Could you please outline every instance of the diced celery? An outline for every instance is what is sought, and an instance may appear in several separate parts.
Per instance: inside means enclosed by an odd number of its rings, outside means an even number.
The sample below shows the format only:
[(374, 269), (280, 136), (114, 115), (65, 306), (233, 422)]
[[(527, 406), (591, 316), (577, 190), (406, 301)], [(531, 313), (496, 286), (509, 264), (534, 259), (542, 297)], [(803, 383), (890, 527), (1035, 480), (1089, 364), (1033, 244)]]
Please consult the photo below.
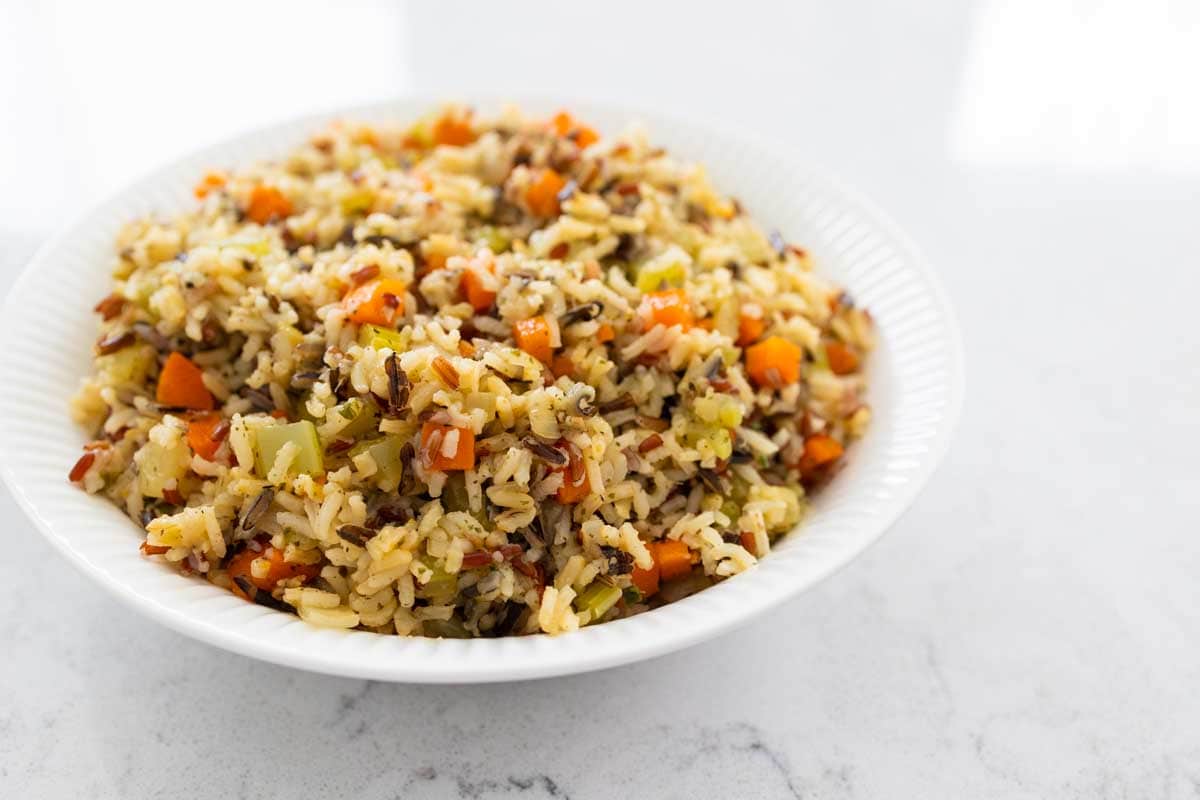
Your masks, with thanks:
[(696, 447), (703, 441), (707, 441), (718, 459), (729, 458), (732, 453), (732, 439), (729, 429), (715, 425), (706, 424), (701, 422), (694, 422), (689, 425), (684, 434), (684, 442), (691, 447)]
[(741, 425), (744, 413), (742, 405), (733, 397), (725, 396), (730, 401), (722, 405), (720, 409), (718, 421), (721, 425), (727, 428), (735, 428)]
[(477, 241), (481, 242), (487, 246), (493, 253), (498, 254), (502, 253), (508, 250), (511, 245), (511, 239), (505, 234), (494, 227), (490, 226), (485, 226), (480, 229)]
[(408, 345), (408, 336), (404, 332), (386, 328), (371, 324), (365, 324), (359, 329), (358, 342), (361, 346), (377, 349), (389, 348), (398, 353), (406, 350)]
[(711, 435), (710, 440), (717, 458), (722, 459), (726, 459), (730, 457), (732, 453), (732, 438), (728, 428), (719, 428)]
[(149, 304), (150, 298), (159, 287), (159, 280), (156, 274), (148, 274), (144, 272), (138, 272), (131, 276), (127, 282), (124, 294), (136, 305), (151, 313), (152, 318), (158, 316), (149, 310)]
[(643, 292), (657, 291), (666, 286), (682, 286), (688, 278), (688, 255), (679, 248), (674, 246), (663, 253), (642, 264), (637, 271), (636, 287)]
[(488, 392), (475, 392), (467, 395), (464, 401), (464, 407), (468, 410), (479, 409), (484, 411), (489, 417), (495, 414), (496, 408), (495, 394)]
[(740, 308), (736, 298), (731, 295), (719, 301), (713, 317), (715, 330), (735, 340), (738, 338), (739, 330)]
[(432, 619), (423, 621), (422, 626), (423, 634), (428, 637), (439, 638), (466, 639), (472, 638), (462, 622), (456, 618), (452, 617), (448, 620), (436, 620)]
[(187, 474), (190, 462), (190, 450), (186, 447), (164, 447), (151, 439), (138, 452), (135, 456), (138, 472), (137, 481), (141, 494), (148, 497), (162, 497), (168, 484), (175, 483)]
[(239, 249), (247, 252), (252, 255), (261, 257), (267, 255), (271, 249), (271, 244), (267, 239), (263, 238), (235, 238), (222, 243), (222, 247)]
[(732, 499), (727, 499), (721, 504), (719, 511), (729, 519), (731, 524), (736, 524), (737, 520), (741, 517), (741, 505), (736, 501)]
[(451, 512), (462, 512), (469, 511), (469, 496), (466, 488), (464, 475), (460, 472), (455, 472), (450, 474), (443, 487), (441, 499), (444, 510)]
[(600, 619), (615, 605), (622, 596), (622, 589), (596, 580), (581, 592), (574, 602), (575, 607), (578, 612), (590, 611), (592, 621)]
[(289, 470), (292, 474), (314, 474), (322, 472), (324, 467), (322, 451), (315, 427), (312, 422), (302, 420), (294, 423), (270, 426), (258, 429), (255, 435), (256, 469), (260, 477), (266, 477), (274, 464), (278, 452), (286, 444), (290, 442), (296, 445), (298, 450)]
[(728, 428), (738, 427), (741, 423), (743, 416), (743, 407), (736, 397), (724, 394), (717, 394), (700, 397), (693, 402), (693, 410), (696, 416), (705, 423), (715, 423)]
[(142, 384), (156, 359), (156, 352), (152, 346), (143, 344), (126, 347), (111, 354), (99, 357), (96, 361), (98, 371), (106, 374), (111, 383), (122, 384)]
[(403, 465), (401, 461), (401, 453), (406, 439), (400, 436), (389, 435), (384, 437), (361, 442), (350, 450), (349, 454), (352, 459), (365, 452), (369, 454), (376, 464), (379, 477), (390, 482), (398, 483), (403, 476)]
[(378, 429), (378, 410), (373, 402), (356, 397), (351, 398), (336, 406), (331, 411), (332, 415), (347, 420), (347, 424), (337, 432), (337, 436), (354, 438), (374, 432)]
[(433, 144), (433, 118), (427, 118), (418, 121), (407, 130), (406, 134), (406, 138), (419, 148), (430, 148)]
[(417, 595), (435, 604), (445, 604), (453, 600), (457, 592), (457, 576), (446, 572), (437, 560), (425, 553), (418, 558), (433, 574), (425, 584), (417, 584)]
[(345, 194), (340, 201), (341, 210), (344, 215), (350, 215), (362, 213), (370, 210), (374, 202), (375, 198), (374, 194), (370, 189), (360, 188)]
[(323, 422), (323, 418), (314, 417), (307, 409), (307, 405), (312, 396), (312, 390), (307, 390), (301, 396), (296, 407), (296, 412), (300, 419), (309, 421), (315, 424), (319, 424)]
[(485, 507), (481, 507), (478, 511), (471, 511), (464, 473), (460, 472), (451, 472), (448, 477), (442, 489), (441, 501), (445, 510), (449, 512), (465, 512), (469, 513), (486, 528), (490, 529), (489, 520)]

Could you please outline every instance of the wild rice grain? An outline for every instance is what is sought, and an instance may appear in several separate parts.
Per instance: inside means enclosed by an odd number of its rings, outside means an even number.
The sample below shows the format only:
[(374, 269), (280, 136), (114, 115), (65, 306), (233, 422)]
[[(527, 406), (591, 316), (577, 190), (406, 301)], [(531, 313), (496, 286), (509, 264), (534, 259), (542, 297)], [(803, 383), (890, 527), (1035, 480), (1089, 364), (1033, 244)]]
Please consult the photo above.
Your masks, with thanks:
[(545, 443), (533, 437), (526, 437), (522, 442), (525, 448), (543, 461), (552, 466), (559, 467), (566, 465), (568, 461), (567, 456), (560, 450)]
[(69, 473), (69, 480), (72, 482), (77, 482), (81, 480), (94, 463), (96, 458), (95, 452), (88, 451), (84, 453), (77, 461)]
[(133, 344), (136, 339), (135, 335), (130, 331), (123, 331), (119, 333), (115, 333), (103, 338), (97, 342), (96, 351), (98, 355), (109, 355), (119, 351)]
[(605, 415), (635, 407), (636, 403), (632, 395), (626, 393), (613, 400), (603, 403), (598, 406), (598, 410), (600, 414)]
[(98, 302), (94, 308), (95, 312), (100, 314), (104, 321), (108, 321), (119, 315), (126, 304), (125, 298), (115, 294), (111, 294)]
[(663, 445), (663, 438), (657, 434), (652, 434), (641, 442), (638, 446), (637, 450), (639, 454), (646, 454)]
[(635, 417), (637, 424), (646, 429), (661, 433), (666, 431), (671, 427), (671, 423), (665, 419), (640, 414)]
[(376, 532), (367, 527), (350, 524), (339, 527), (336, 532), (339, 537), (348, 542), (357, 546), (364, 547), (367, 541), (376, 535)]
[(451, 389), (457, 389), (460, 384), (460, 376), (457, 370), (449, 360), (442, 356), (438, 356), (433, 359), (431, 366), (442, 381)]
[(238, 525), (244, 531), (253, 531), (256, 527), (270, 506), (275, 494), (274, 488), (266, 487), (259, 494), (248, 509)]

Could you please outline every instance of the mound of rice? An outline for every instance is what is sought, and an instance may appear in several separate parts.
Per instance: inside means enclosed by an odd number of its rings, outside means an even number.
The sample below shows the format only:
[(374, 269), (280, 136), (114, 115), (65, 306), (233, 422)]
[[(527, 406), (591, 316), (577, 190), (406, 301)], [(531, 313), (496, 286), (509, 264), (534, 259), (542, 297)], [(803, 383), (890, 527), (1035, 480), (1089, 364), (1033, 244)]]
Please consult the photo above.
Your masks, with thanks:
[(717, 194), (700, 166), (674, 160), (635, 129), (609, 139), (564, 113), (544, 121), (508, 109), (492, 120), (449, 106), (404, 128), (337, 123), (280, 160), (201, 177), (195, 210), (172, 219), (137, 219), (118, 236), (113, 292), (95, 307), (102, 319), (93, 372), (72, 401), (73, 415), (93, 434), (69, 479), (117, 504), (146, 531), (142, 551), (255, 602), (297, 614), (313, 624), (402, 635), (465, 637), (561, 632), (645, 611), (748, 569), (802, 519), (809, 492), (827, 482), (870, 419), (861, 364), (873, 344), (870, 316), (813, 270), (806, 252), (755, 226), (736, 201)]

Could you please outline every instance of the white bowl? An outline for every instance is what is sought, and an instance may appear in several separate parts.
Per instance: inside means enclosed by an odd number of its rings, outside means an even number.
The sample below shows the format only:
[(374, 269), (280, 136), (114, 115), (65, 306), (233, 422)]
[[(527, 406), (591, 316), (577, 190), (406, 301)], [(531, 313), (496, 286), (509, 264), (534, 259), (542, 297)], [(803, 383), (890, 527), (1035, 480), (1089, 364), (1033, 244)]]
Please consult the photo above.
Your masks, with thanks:
[[(5, 481), (43, 535), (76, 566), (135, 609), (182, 633), (238, 653), (302, 669), (380, 680), (418, 682), (489, 682), (575, 673), (644, 659), (685, 647), (742, 624), (833, 573), (871, 545), (909, 506), (945, 452), (963, 397), (962, 353), (954, 317), (942, 288), (905, 237), (877, 210), (839, 184), (797, 164), (789, 154), (745, 136), (648, 112), (574, 102), (568, 104), (580, 117), (604, 131), (616, 132), (633, 120), (645, 124), (652, 138), (680, 157), (705, 163), (719, 188), (738, 197), (754, 218), (814, 253), (819, 271), (840, 282), (877, 320), (882, 346), (872, 357), (870, 397), (876, 416), (867, 437), (848, 451), (848, 466), (816, 500), (808, 518), (753, 569), (690, 597), (645, 614), (563, 635), (471, 640), (432, 640), (315, 628), (296, 617), (245, 602), (201, 580), (185, 577), (139, 553), (140, 531), (112, 505), (67, 483), (85, 437), (67, 415), (67, 400), (89, 368), (98, 324), (91, 306), (108, 292), (114, 234), (122, 222), (146, 213), (179, 211), (193, 202), (189, 189), (205, 170), (278, 155), (333, 118), (411, 119), (437, 103), (435, 98), (413, 98), (310, 116), (245, 135), (161, 168), (115, 196), (44, 245), (17, 281), (5, 302), (0, 370), (8, 384), (0, 397), (0, 446)], [(550, 113), (561, 104), (512, 98), (531, 113)], [(494, 99), (478, 99), (480, 107), (497, 108)]]

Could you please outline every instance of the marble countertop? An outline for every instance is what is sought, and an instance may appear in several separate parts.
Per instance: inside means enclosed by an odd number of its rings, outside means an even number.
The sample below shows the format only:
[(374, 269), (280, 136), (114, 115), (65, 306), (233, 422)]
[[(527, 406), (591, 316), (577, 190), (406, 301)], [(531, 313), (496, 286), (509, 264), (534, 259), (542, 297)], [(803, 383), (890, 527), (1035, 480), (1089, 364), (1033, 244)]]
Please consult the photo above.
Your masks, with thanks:
[[(912, 509), (877, 546), (827, 582), (730, 635), (657, 660), (582, 676), (494, 686), (426, 687), (382, 684), (302, 673), (221, 652), (156, 626), (97, 590), (36, 535), (7, 493), (0, 491), (0, 642), (0, 797), (459, 798), (927, 797), (1188, 798), (1200, 797), (1200, 422), (1200, 336), (1196, 332), (1200, 104), (1176, 82), (1200, 66), (1200, 30), (1186, 4), (1098, 3), (1085, 13), (1065, 2), (947, 3), (908, 10), (884, 1), (824, 9), (747, 3), (743, 12), (700, 8), (688, 37), (726, 35), (730, 42), (679, 85), (643, 80), (646, 62), (666, 70), (670, 58), (578, 67), (584, 83), (683, 108), (705, 98), (812, 153), (890, 210), (936, 264), (961, 315), (967, 355), (969, 398), (948, 460)], [(5, 181), (0, 187), (0, 288), (6, 287), (57, 217), (173, 153), (298, 107), (287, 89), (260, 104), (236, 94), (243, 124), (179, 126), (176, 100), (163, 121), (124, 83), (126, 62), (66, 53), (90, 18), (84, 5), (17, 3), (0, 23), (0, 69), (30, 78), (4, 95), (16, 111), (72, 108), (84, 122), (38, 135), (13, 127), (0, 134)], [(423, 31), (462, 11), (366, 2), (355, 6), (364, 27), (402, 43), (389, 52), (364, 47), (356, 91), (371, 97), (414, 86), (448, 92), (471, 81), (569, 92), (572, 76), (543, 74), (527, 53), (479, 76), (479, 64), (501, 64), (497, 29), (545, 41), (558, 26), (587, 22), (594, 36), (618, 35), (618, 25), (547, 5), (520, 14), (477, 6), (465, 40), (475, 59), (447, 65)], [(184, 78), (203, 101), (221, 100), (182, 64), (149, 79), (157, 89)], [(337, 83), (313, 73), (320, 106), (340, 102)], [(1107, 61), (1115, 33), (1122, 33), (1121, 80)], [(349, 23), (318, 2), (295, 25), (329, 14), (343, 28)], [(65, 170), (49, 154), (65, 143), (79, 145)], [(627, 51), (647, 51), (650, 34), (632, 31)], [(645, 7), (645, 21), (665, 26), (669, 11)], [(136, 25), (118, 34), (127, 43), (147, 32)], [(55, 180), (34, 181), (40, 163)]]

